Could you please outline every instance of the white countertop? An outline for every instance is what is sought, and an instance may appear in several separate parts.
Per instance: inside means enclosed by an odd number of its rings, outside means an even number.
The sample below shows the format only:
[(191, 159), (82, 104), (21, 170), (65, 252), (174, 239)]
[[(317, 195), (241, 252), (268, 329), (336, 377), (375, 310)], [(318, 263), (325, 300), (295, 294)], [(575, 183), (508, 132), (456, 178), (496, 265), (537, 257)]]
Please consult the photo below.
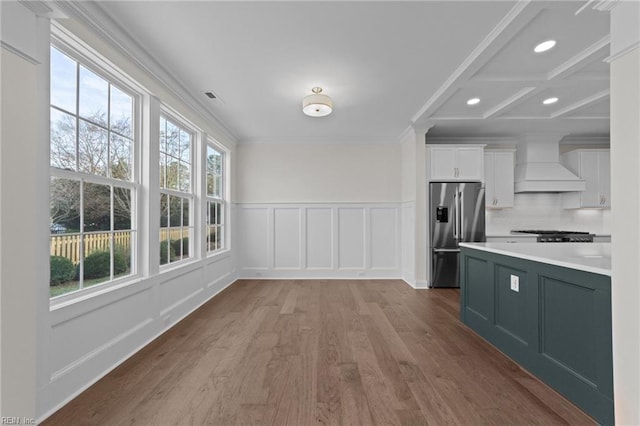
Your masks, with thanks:
[(460, 243), (460, 246), (524, 259), (574, 269), (611, 276), (611, 243), (503, 243), (495, 243)]

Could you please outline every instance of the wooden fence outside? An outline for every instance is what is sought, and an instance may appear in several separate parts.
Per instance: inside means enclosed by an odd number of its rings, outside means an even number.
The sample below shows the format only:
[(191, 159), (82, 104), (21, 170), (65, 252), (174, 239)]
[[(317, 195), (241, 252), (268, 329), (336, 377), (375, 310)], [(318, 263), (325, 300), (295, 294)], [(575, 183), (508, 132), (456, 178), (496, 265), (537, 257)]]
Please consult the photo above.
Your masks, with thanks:
[[(61, 256), (69, 259), (76, 265), (80, 260), (80, 235), (76, 234), (53, 234), (50, 239), (50, 254), (53, 256)], [(101, 233), (99, 234), (88, 234), (84, 236), (85, 255), (89, 255), (96, 251), (110, 251), (110, 233)], [(114, 235), (114, 247), (129, 253), (131, 244), (131, 232), (125, 232), (119, 233), (117, 231)], [(182, 239), (181, 228), (162, 228), (160, 231), (160, 242), (167, 239), (176, 240)], [(187, 227), (185, 229), (185, 238), (188, 234)]]

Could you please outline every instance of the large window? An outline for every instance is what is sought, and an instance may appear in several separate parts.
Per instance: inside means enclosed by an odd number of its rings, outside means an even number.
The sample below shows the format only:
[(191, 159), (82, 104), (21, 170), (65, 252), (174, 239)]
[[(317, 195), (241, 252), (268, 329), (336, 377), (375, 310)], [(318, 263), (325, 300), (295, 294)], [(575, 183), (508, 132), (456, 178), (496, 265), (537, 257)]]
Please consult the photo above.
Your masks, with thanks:
[(224, 153), (212, 144), (210, 142), (207, 146), (206, 163), (206, 239), (207, 253), (212, 253), (221, 250), (225, 248), (225, 216), (224, 187)]
[(159, 165), (160, 175), (160, 264), (163, 265), (192, 257), (192, 241), (193, 229), (192, 210), (193, 201), (192, 168), (192, 154), (193, 132), (180, 125), (175, 121), (164, 116), (160, 116), (160, 161)]
[(135, 273), (135, 240), (136, 230), (134, 216), (137, 186), (134, 175), (135, 131), (135, 98), (131, 93), (53, 46), (51, 46), (50, 149), (51, 180), (50, 191), (50, 228), (51, 270), (50, 293), (52, 297), (122, 278)]

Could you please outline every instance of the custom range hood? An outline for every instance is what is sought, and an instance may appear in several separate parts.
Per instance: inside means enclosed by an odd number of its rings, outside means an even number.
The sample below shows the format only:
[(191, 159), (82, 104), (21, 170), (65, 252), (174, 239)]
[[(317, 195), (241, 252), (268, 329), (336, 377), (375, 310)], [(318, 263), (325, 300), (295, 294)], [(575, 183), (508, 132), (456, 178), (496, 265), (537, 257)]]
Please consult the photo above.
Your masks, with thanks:
[(585, 190), (585, 182), (559, 163), (559, 143), (561, 136), (528, 135), (523, 138), (518, 145), (516, 155), (515, 180), (515, 193), (538, 192), (568, 192)]

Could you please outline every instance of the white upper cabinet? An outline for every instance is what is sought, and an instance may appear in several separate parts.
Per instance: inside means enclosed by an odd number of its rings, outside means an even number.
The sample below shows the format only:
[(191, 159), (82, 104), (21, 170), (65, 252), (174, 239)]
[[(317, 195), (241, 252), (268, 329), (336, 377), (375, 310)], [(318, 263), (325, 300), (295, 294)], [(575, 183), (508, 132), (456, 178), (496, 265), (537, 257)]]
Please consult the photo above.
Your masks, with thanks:
[(562, 162), (566, 167), (585, 181), (586, 186), (586, 190), (581, 192), (571, 192), (563, 194), (563, 207), (568, 208), (610, 208), (610, 151), (607, 149), (580, 149), (566, 153), (562, 155)]
[(486, 208), (506, 208), (513, 207), (514, 203), (514, 154), (515, 150), (511, 149), (503, 150), (487, 150), (484, 154)]
[(430, 181), (482, 181), (484, 168), (484, 145), (427, 145), (427, 160), (428, 172), (427, 176)]

